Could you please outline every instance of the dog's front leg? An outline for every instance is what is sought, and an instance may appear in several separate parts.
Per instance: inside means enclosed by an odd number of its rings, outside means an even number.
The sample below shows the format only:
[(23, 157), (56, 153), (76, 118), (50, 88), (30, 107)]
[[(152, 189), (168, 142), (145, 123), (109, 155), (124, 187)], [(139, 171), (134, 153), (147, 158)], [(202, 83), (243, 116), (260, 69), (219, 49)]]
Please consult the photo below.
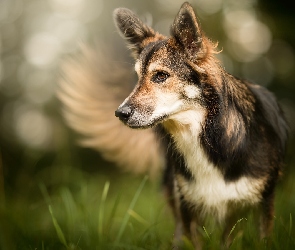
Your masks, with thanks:
[[(182, 248), (182, 244), (184, 244), (183, 239), (183, 237), (185, 237), (189, 240), (190, 240), (196, 250), (201, 250), (203, 244), (201, 235), (200, 235), (198, 230), (199, 224), (196, 220), (192, 220), (189, 222), (185, 222), (181, 219), (180, 218), (176, 218), (176, 223), (174, 235), (173, 245), (173, 249), (177, 249)], [(187, 214), (184, 216), (187, 217)]]
[(185, 236), (191, 241), (194, 246), (196, 250), (201, 250), (202, 248), (203, 243), (202, 241), (202, 237), (199, 232), (198, 228), (201, 222), (201, 220), (196, 212), (187, 202), (182, 199), (180, 201), (180, 212), (182, 224), (183, 232), (184, 236)]
[(177, 185), (175, 181), (173, 187), (173, 193), (171, 189), (165, 189), (170, 191), (169, 194), (169, 202), (172, 209), (176, 224), (175, 227), (173, 243), (173, 249), (180, 249), (183, 243), (183, 237), (185, 237), (192, 242), (196, 250), (202, 250), (202, 238), (199, 232), (198, 227), (200, 225), (201, 221), (195, 210), (185, 201), (180, 193), (178, 188), (176, 188)]
[(273, 228), (274, 214), (274, 188), (271, 189), (273, 190), (267, 190), (269, 191), (265, 196), (264, 194), (263, 200), (261, 203), (260, 226), (260, 238), (262, 239), (269, 236), (272, 232)]

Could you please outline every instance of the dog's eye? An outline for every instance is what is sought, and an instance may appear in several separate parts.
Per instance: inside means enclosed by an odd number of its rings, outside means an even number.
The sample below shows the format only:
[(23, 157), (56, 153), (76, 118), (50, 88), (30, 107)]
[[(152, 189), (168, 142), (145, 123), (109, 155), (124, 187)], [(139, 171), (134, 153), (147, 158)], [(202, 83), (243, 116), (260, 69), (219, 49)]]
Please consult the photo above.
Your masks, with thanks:
[(156, 83), (161, 83), (165, 81), (166, 81), (166, 79), (170, 76), (167, 72), (159, 71), (155, 73), (152, 78), (152, 81)]

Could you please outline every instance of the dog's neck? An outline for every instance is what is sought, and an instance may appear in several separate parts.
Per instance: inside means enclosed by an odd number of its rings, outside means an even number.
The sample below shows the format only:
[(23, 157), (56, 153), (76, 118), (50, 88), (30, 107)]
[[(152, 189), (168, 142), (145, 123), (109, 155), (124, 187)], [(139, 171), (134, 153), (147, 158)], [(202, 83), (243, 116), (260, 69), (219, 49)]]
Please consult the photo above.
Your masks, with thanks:
[(207, 157), (205, 156), (200, 144), (200, 133), (202, 132), (203, 126), (205, 119), (206, 114), (205, 110), (201, 109), (197, 109), (195, 110), (188, 110), (180, 112), (171, 116), (170, 119), (164, 122), (163, 125), (166, 130), (171, 136), (173, 138), (175, 147), (183, 156), (188, 167), (193, 168), (199, 165), (207, 165), (208, 163)]

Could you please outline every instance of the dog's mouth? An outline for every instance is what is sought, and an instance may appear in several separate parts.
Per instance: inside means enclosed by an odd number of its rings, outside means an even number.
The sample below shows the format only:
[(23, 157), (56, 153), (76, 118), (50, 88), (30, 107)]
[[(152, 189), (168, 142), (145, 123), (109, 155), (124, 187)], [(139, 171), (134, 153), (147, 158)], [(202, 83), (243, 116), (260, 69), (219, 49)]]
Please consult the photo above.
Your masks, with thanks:
[(123, 123), (131, 128), (136, 129), (144, 129), (153, 127), (158, 124), (164, 121), (168, 116), (169, 115), (164, 114), (157, 116), (153, 116), (153, 112), (147, 108), (144, 109), (145, 112), (140, 112), (139, 110), (132, 108), (132, 105), (128, 105), (124, 104), (126, 105), (121, 105), (115, 112), (115, 116), (119, 118)]
[(152, 119), (152, 120), (132, 119), (124, 120), (126, 121), (121, 120), (124, 124), (133, 129), (145, 129), (154, 127), (159, 124), (165, 121), (168, 117), (168, 115), (164, 115), (157, 117)]
[(159, 124), (167, 121), (173, 117), (175, 115), (186, 110), (187, 109), (184, 109), (178, 110), (172, 113), (168, 113), (162, 114), (158, 116), (152, 116), (151, 114), (139, 112), (135, 109), (131, 109), (128, 107), (126, 107), (122, 106), (124, 107), (119, 107), (115, 112), (115, 116), (119, 118), (125, 125), (133, 129), (145, 129), (154, 127)]

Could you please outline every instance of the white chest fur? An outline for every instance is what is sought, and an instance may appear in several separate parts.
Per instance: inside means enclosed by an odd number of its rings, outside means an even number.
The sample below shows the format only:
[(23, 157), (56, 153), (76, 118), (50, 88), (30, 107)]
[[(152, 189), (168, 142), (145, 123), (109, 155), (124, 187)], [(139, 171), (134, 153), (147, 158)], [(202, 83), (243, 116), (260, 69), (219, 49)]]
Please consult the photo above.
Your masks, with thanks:
[(186, 163), (186, 167), (190, 170), (194, 178), (194, 181), (187, 181), (183, 176), (179, 175), (176, 178), (176, 184), (179, 190), (186, 200), (194, 204), (201, 209), (202, 213), (210, 213), (216, 216), (218, 220), (222, 221), (225, 217), (230, 203), (236, 203), (240, 205), (254, 204), (260, 201), (261, 197), (261, 188), (263, 185), (264, 180), (247, 177), (242, 177), (236, 181), (226, 182), (220, 170), (211, 163), (201, 147), (199, 137), (201, 130), (202, 123), (204, 118), (204, 114), (192, 111), (186, 111), (172, 117), (174, 121), (181, 121), (181, 125), (177, 126), (178, 129), (174, 129), (172, 134), (178, 149), (183, 155)]

